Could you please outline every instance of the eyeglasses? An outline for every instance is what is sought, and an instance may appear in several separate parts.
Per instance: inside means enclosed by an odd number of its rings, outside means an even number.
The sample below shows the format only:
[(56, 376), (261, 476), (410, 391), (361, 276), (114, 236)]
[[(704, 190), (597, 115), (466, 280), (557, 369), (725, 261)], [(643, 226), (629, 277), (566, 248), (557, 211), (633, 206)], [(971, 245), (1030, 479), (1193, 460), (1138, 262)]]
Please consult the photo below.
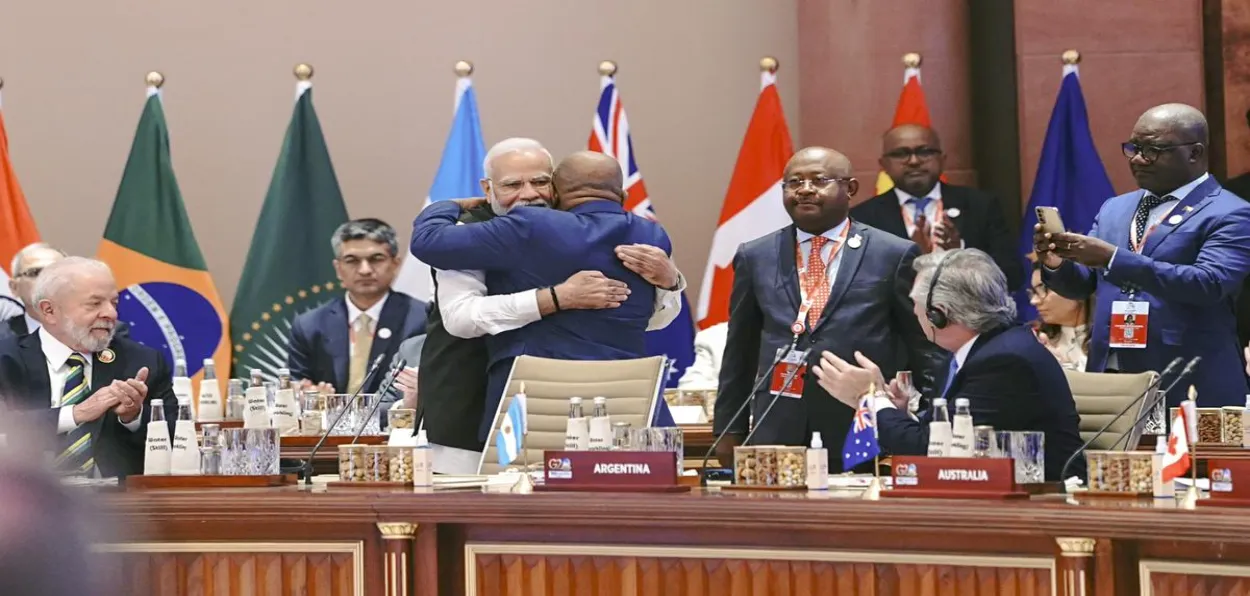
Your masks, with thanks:
[(885, 153), (884, 157), (901, 162), (905, 162), (914, 156), (920, 161), (925, 161), (936, 157), (942, 153), (941, 149), (923, 146), (914, 148), (899, 148)]
[(816, 190), (823, 190), (828, 188), (835, 183), (844, 182), (849, 182), (852, 178), (818, 176), (813, 178), (789, 178), (784, 181), (785, 188), (791, 191), (797, 191), (803, 189), (809, 182)]
[(1166, 145), (1154, 145), (1140, 144), (1130, 141), (1122, 144), (1122, 150), (1124, 155), (1130, 160), (1135, 157), (1140, 156), (1144, 162), (1148, 164), (1152, 163), (1158, 159), (1162, 152), (1176, 148), (1201, 144), (1200, 142), (1194, 142), (1170, 144)]
[(1046, 285), (1042, 284), (1031, 286), (1029, 290), (1030, 295), (1042, 299), (1046, 298), (1050, 294), (1050, 289)]
[(33, 267), (15, 274), (14, 277), (19, 277), (23, 278), (34, 279), (38, 277), (42, 271), (44, 267)]
[(550, 187), (552, 183), (552, 178), (545, 176), (541, 176), (527, 180), (507, 180), (497, 183), (500, 193), (509, 195), (519, 193), (525, 186), (527, 182), (536, 190), (542, 190)]

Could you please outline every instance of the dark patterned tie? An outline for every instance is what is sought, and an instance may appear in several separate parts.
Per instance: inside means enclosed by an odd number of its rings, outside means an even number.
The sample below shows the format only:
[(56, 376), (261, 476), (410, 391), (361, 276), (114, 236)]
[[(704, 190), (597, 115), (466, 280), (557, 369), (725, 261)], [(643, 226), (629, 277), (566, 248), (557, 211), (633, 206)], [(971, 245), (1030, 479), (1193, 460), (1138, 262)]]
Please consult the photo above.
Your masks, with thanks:
[(1149, 219), (1150, 212), (1157, 207), (1169, 201), (1176, 200), (1172, 196), (1162, 197), (1162, 198), (1146, 192), (1140, 201), (1134, 216), (1134, 228), (1136, 243), (1140, 245), (1144, 243), (1144, 237)]
[[(95, 465), (92, 454), (91, 435), (88, 426), (84, 424), (67, 433), (63, 444), (63, 448), (57, 460), (57, 466), (62, 469), (77, 472), (89, 472)], [(85, 376), (85, 358), (79, 354), (75, 353), (68, 358), (66, 363), (70, 370), (64, 386), (64, 390), (59, 407), (72, 407), (86, 399), (90, 392), (89, 384)]]

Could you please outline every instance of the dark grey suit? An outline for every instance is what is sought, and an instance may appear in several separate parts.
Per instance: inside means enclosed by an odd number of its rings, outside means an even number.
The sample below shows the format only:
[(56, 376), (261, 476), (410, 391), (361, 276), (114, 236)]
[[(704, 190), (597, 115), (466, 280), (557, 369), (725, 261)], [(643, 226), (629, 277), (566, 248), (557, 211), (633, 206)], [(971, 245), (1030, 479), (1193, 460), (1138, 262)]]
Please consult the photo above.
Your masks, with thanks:
[[(919, 251), (913, 243), (853, 221), (847, 237), (860, 239), (841, 248), (841, 259), (828, 302), (817, 324), (799, 340), (799, 349), (810, 348), (808, 364), (817, 363), (824, 349), (852, 363), (857, 349), (878, 364), (888, 379), (899, 370), (912, 370), (921, 393), (933, 394), (935, 363), (940, 361), (940, 349), (925, 338), (914, 315), (909, 295), (915, 274), (911, 264)], [(794, 225), (739, 246), (735, 259), (727, 342), (722, 363), (714, 423), (716, 433), (724, 430), (734, 412), (742, 405), (759, 375), (766, 373), (778, 350), (787, 347), (794, 337), (790, 329), (800, 305)], [(750, 408), (760, 427), (751, 444), (808, 445), (812, 431), (819, 431), (831, 455), (830, 472), (841, 471), (839, 452), (854, 412), (821, 389), (809, 365), (801, 400), (781, 397), (766, 419), (758, 420), (772, 398), (766, 382)], [(746, 433), (748, 423), (744, 415), (729, 430), (734, 433)]]

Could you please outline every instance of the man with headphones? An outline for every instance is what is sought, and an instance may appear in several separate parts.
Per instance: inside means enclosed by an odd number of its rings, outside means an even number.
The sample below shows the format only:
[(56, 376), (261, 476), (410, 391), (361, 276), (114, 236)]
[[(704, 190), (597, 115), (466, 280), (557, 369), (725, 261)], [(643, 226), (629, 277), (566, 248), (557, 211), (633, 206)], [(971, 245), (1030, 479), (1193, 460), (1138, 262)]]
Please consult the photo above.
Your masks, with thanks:
[[(945, 397), (952, 415), (956, 398), (968, 398), (974, 424), (993, 426), (996, 430), (1044, 432), (1045, 472), (1047, 481), (1060, 481), (1064, 462), (1080, 448), (1079, 417), (1064, 371), (1055, 358), (1039, 343), (1030, 327), (1015, 324), (1016, 308), (1003, 273), (986, 253), (976, 249), (958, 249), (915, 259), (917, 276), (910, 295), (915, 304), (914, 313), (927, 337), (953, 356), (940, 393), (929, 397)], [(874, 381), (887, 389), (874, 400), (880, 446), (888, 453), (902, 455), (926, 455), (932, 411), (923, 412), (919, 419), (907, 413), (907, 397), (893, 381), (885, 385), (875, 362), (856, 352), (857, 367), (826, 351), (814, 373), (822, 387), (853, 410)], [(1083, 459), (1070, 468), (1071, 473), (1085, 476)]]

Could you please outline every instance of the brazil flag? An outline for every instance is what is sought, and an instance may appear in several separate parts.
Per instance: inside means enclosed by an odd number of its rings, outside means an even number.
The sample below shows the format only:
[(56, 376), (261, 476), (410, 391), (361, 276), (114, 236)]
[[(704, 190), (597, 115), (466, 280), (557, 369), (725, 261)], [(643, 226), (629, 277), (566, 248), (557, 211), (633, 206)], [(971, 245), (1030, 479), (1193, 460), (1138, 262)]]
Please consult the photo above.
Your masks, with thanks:
[[(169, 136), (159, 89), (151, 86), (97, 256), (111, 267), (121, 290), (118, 311), (119, 319), (130, 324), (130, 338), (163, 352), (171, 367), (175, 359), (184, 359), (196, 384), (202, 376), (203, 360), (210, 357), (222, 368), (229, 359), (229, 338), (225, 311), (193, 232), (172, 167)], [(220, 379), (222, 395), (226, 392), (225, 379)]]
[(341, 296), (333, 264), (331, 237), (336, 228), (347, 220), (347, 212), (313, 102), (310, 82), (302, 79), (297, 88), (299, 94), (260, 214), (231, 311), (231, 328), (233, 335), (233, 376), (246, 378), (248, 369), (257, 368), (268, 378), (275, 378), (276, 369), (286, 367), (290, 333), (294, 316)]

